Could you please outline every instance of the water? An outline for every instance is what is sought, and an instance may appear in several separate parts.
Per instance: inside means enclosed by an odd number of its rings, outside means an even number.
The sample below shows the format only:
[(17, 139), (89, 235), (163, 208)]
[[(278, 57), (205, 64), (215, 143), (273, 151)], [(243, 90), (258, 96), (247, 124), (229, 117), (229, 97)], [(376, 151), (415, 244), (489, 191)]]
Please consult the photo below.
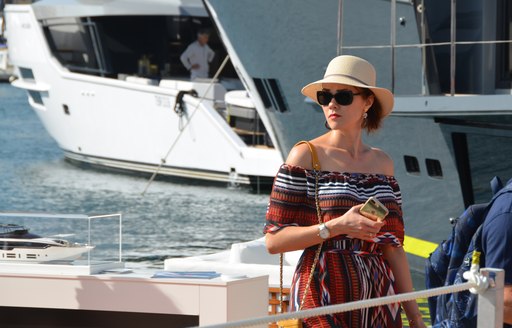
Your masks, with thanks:
[[(98, 214), (123, 213), (123, 259), (127, 262), (140, 262), (150, 267), (163, 268), (163, 260), (168, 257), (180, 257), (211, 253), (229, 248), (232, 243), (251, 240), (261, 237), (268, 195), (264, 194), (258, 195), (245, 190), (158, 181), (153, 182), (143, 197), (142, 192), (148, 182), (147, 178), (108, 173), (81, 169), (66, 162), (61, 151), (45, 130), (34, 112), (28, 104), (25, 92), (6, 84), (0, 84), (0, 211), (12, 211), (85, 214)], [(37, 229), (33, 226), (32, 231), (37, 233)]]

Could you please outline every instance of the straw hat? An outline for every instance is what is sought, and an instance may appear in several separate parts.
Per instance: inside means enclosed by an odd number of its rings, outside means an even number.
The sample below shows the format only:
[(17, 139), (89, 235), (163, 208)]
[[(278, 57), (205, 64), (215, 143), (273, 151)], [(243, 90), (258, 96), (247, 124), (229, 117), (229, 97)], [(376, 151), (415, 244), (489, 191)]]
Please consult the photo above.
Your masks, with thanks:
[(302, 88), (302, 94), (312, 99), (317, 103), (317, 91), (321, 91), (323, 88), (322, 84), (327, 83), (336, 83), (371, 89), (382, 108), (382, 117), (389, 115), (393, 108), (394, 100), (393, 94), (387, 89), (376, 87), (376, 72), (372, 64), (365, 60), (356, 56), (342, 55), (331, 60), (327, 68), (323, 79), (311, 83)]

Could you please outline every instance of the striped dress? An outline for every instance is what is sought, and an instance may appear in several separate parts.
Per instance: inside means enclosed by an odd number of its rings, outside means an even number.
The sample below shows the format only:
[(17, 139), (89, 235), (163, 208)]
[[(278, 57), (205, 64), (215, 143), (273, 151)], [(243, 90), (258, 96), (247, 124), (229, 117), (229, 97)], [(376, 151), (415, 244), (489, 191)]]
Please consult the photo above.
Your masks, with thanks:
[[(404, 234), (401, 205), (401, 193), (395, 177), (376, 174), (345, 173), (322, 171), (319, 174), (319, 200), (323, 221), (326, 222), (343, 214), (353, 206), (365, 202), (371, 195), (377, 198), (390, 210), (385, 224), (372, 242), (351, 238), (346, 235), (340, 235), (325, 241), (303, 309), (316, 307), (384, 296), (394, 295), (394, 277), (380, 250), (380, 245), (402, 246)], [(287, 226), (308, 226), (318, 224), (315, 203), (315, 171), (283, 163), (275, 179), (266, 216), (265, 233), (271, 233)], [(401, 327), (400, 304), (394, 304), (305, 319), (304, 327)], [(291, 285), (290, 311), (295, 311), (299, 308), (311, 269), (317, 247), (316, 245), (306, 249), (299, 261)]]

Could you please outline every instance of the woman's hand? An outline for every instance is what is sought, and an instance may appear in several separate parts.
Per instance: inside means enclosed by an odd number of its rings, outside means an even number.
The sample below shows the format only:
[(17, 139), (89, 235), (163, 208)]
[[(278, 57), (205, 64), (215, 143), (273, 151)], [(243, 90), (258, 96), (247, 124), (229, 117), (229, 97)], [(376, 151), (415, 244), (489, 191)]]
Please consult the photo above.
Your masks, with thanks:
[(350, 237), (365, 240), (373, 240), (384, 224), (384, 221), (376, 221), (363, 216), (359, 211), (363, 204), (360, 204), (353, 207), (343, 215), (327, 222), (326, 225), (334, 236), (342, 234), (346, 234)]

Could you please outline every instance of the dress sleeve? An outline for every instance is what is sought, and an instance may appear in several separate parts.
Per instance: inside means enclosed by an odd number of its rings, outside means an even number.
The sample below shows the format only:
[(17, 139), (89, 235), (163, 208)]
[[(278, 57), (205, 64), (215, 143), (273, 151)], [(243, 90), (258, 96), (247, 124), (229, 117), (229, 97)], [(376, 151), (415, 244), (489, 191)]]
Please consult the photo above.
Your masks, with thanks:
[(263, 233), (275, 232), (286, 226), (298, 226), (305, 221), (305, 218), (308, 213), (307, 184), (307, 177), (304, 169), (283, 164), (276, 175), (270, 196), (266, 214), (266, 221)]
[(389, 213), (385, 220), (385, 224), (381, 229), (379, 234), (380, 244), (387, 244), (395, 247), (399, 247), (403, 246), (404, 242), (405, 230), (403, 218), (401, 193), (397, 181), (393, 179), (389, 185), (390, 189), (385, 192), (385, 196), (381, 199), (379, 198), (389, 210)]

